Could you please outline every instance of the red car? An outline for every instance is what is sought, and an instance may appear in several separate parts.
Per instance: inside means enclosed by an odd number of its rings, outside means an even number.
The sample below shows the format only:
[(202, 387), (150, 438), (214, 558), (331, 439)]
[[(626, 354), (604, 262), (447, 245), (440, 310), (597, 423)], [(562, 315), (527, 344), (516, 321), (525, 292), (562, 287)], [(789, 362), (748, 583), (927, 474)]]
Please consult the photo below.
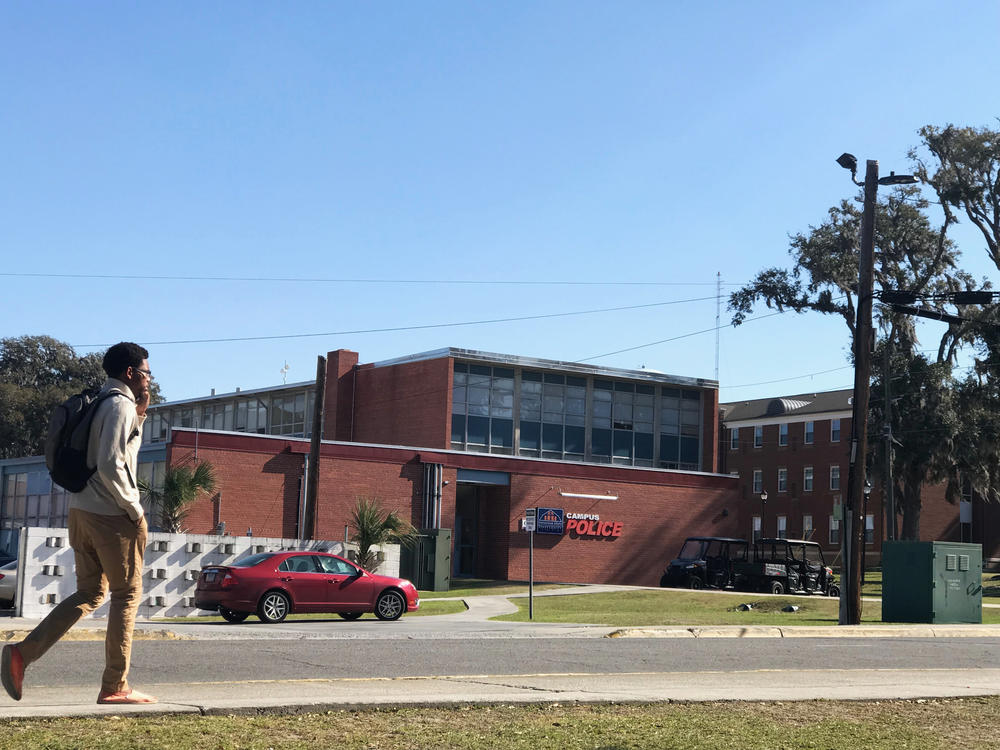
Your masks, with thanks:
[(404, 612), (419, 609), (419, 599), (416, 587), (408, 580), (369, 573), (347, 560), (333, 554), (303, 551), (260, 552), (227, 565), (212, 565), (203, 568), (196, 587), (195, 604), (197, 609), (217, 611), (227, 622), (240, 623), (253, 612), (265, 623), (279, 623), (290, 613), (322, 612), (338, 613), (343, 619), (352, 620), (372, 611), (380, 620), (397, 620)]

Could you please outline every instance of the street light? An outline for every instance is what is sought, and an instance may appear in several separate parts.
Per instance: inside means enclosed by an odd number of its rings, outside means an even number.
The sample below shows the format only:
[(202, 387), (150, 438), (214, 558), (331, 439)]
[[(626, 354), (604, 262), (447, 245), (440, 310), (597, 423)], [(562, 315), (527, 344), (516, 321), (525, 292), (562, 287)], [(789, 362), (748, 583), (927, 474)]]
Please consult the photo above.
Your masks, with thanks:
[(760, 538), (763, 539), (763, 528), (764, 508), (768, 495), (767, 490), (762, 490), (760, 494), (761, 506)]
[(855, 375), (852, 403), (852, 430), (849, 459), (849, 477), (846, 502), (843, 513), (842, 556), (845, 573), (842, 577), (839, 624), (861, 624), (861, 599), (860, 595), (863, 547), (863, 525), (861, 501), (866, 480), (867, 435), (871, 371), (871, 350), (873, 342), (872, 311), (874, 260), (874, 231), (877, 191), (879, 185), (900, 185), (917, 183), (917, 178), (911, 175), (897, 175), (891, 171), (889, 176), (879, 179), (878, 160), (867, 160), (865, 182), (859, 182), (856, 177), (858, 159), (849, 153), (845, 153), (836, 159), (838, 164), (851, 172), (853, 183), (864, 187), (864, 196), (859, 267), (857, 319), (854, 335), (854, 353)]

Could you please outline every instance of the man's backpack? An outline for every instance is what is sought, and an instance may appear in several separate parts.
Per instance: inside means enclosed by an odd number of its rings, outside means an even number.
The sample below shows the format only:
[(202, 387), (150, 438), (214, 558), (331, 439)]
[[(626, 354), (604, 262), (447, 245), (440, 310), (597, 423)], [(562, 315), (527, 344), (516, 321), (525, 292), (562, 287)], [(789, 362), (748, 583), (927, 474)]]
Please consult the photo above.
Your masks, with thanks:
[(81, 492), (96, 469), (87, 466), (87, 452), (91, 425), (99, 404), (109, 397), (122, 394), (112, 392), (100, 393), (100, 388), (90, 388), (71, 397), (55, 408), (50, 418), (45, 443), (46, 464), (53, 481), (71, 492)]

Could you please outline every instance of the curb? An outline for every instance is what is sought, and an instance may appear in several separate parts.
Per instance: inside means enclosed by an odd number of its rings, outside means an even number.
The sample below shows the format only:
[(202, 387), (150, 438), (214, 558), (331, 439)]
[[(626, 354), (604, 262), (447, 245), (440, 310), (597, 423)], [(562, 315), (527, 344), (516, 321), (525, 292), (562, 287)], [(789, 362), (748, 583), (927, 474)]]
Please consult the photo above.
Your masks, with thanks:
[(617, 629), (603, 637), (609, 638), (887, 638), (926, 638), (945, 637), (949, 638), (1000, 637), (1000, 626), (970, 624), (966, 625), (890, 625), (883, 626), (874, 625), (844, 626), (751, 626), (685, 627), (681, 626), (665, 627), (629, 627)]

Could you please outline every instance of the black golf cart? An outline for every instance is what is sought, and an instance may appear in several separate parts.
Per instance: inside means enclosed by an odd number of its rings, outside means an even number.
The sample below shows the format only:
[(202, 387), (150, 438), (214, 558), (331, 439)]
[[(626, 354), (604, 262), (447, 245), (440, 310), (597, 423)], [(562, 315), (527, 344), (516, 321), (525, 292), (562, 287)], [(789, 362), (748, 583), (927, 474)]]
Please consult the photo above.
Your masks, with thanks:
[(826, 565), (820, 545), (815, 542), (798, 539), (765, 538), (754, 543), (746, 560), (735, 565), (734, 576), (738, 581), (739, 587), (749, 590), (764, 591), (774, 594), (792, 593), (823, 594), (835, 597), (840, 595), (840, 587), (835, 581), (832, 569)]
[(748, 545), (747, 541), (742, 539), (718, 537), (688, 537), (676, 559), (671, 560), (660, 581), (660, 587), (676, 586), (697, 589), (708, 587), (715, 588), (724, 588), (734, 584), (734, 564), (746, 562)]

